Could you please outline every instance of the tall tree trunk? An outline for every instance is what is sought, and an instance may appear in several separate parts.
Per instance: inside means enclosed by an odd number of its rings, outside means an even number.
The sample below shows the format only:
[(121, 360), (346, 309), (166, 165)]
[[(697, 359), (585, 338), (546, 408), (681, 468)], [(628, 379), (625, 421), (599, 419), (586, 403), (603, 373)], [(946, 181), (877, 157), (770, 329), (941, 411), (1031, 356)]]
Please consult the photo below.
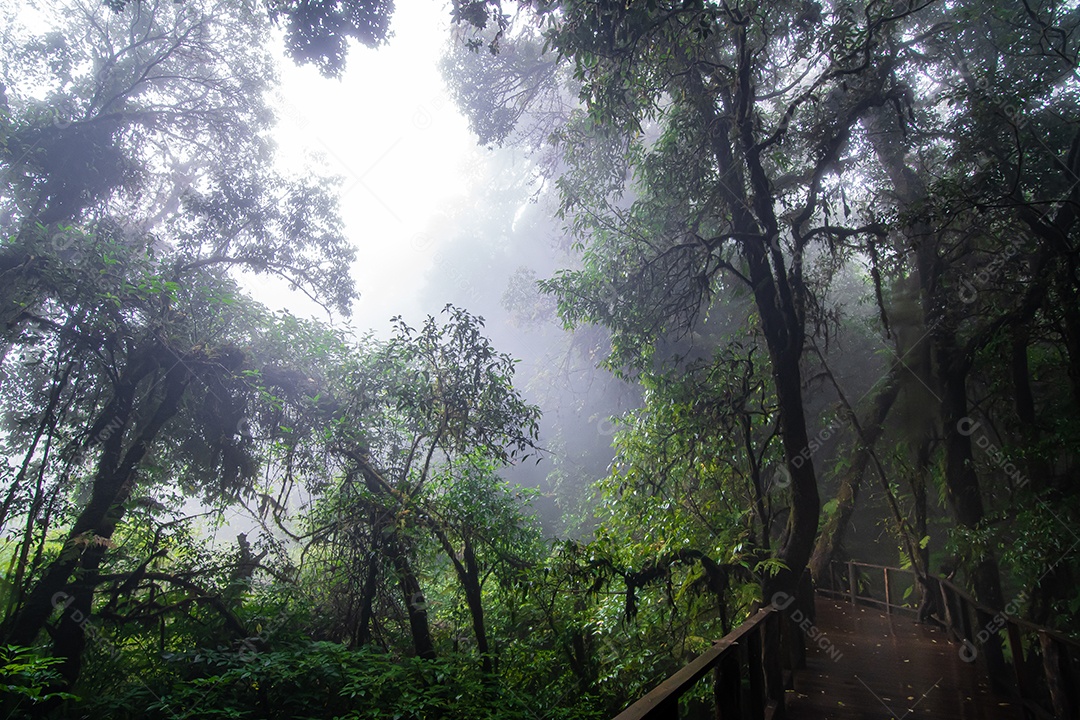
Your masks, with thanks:
[(400, 588), (404, 598), (414, 650), (417, 656), (426, 659), (434, 659), (436, 654), (430, 630), (426, 600), (418, 579), (415, 574), (408, 556), (401, 544), (401, 538), (394, 537), (387, 544), (387, 553), (398, 575)]
[[(979, 480), (974, 468), (974, 459), (971, 438), (974, 425), (969, 416), (966, 385), (966, 370), (956, 357), (948, 334), (943, 334), (936, 346), (938, 357), (938, 372), (942, 397), (942, 416), (945, 433), (945, 479), (948, 500), (957, 523), (968, 529), (975, 529), (983, 521), (984, 509)], [(989, 552), (977, 562), (971, 578), (976, 597), (987, 606), (997, 609), (1003, 608), (999, 569), (995, 558)]]
[(480, 572), (471, 543), (465, 542), (463, 554), (463, 573), (462, 581), (465, 591), (466, 600), (470, 613), (474, 633), (477, 643), (477, 650), (481, 657), (482, 668), (484, 672), (490, 674), (495, 670), (487, 636), (482, 601), (482, 587), (480, 579)]
[[(395, 532), (383, 542), (387, 557), (397, 573), (400, 588), (404, 599), (415, 653), (419, 658), (434, 659), (436, 655), (430, 629), (426, 600), (421, 586), (412, 566), (411, 554), (405, 540)], [(371, 464), (365, 451), (359, 454), (349, 454), (350, 459), (356, 462), (366, 486), (371, 493), (389, 500), (400, 500), (394, 496), (398, 492), (393, 489)]]
[(1066, 346), (1069, 360), (1068, 373), (1074, 406), (1080, 407), (1080, 309), (1077, 302), (1076, 293), (1071, 283), (1065, 282), (1059, 282), (1059, 297), (1071, 299), (1063, 303), (1062, 311), (1064, 322)]
[(96, 522), (92, 533), (98, 537), (86, 549), (79, 560), (77, 579), (71, 586), (71, 596), (75, 600), (66, 608), (54, 636), (54, 655), (65, 659), (59, 671), (72, 686), (81, 671), (82, 654), (86, 643), (85, 623), (92, 611), (93, 596), (98, 583), (98, 575), (107, 550), (107, 544), (125, 515), (125, 503), (130, 497), (139, 465), (159, 432), (166, 422), (175, 416), (187, 387), (187, 373), (182, 363), (178, 363), (166, 374), (164, 397), (150, 418), (143, 427), (115, 473), (115, 480), (112, 484), (116, 489), (110, 509)]
[(32, 645), (55, 609), (54, 596), (61, 594), (78, 564), (88, 538), (92, 538), (105, 523), (105, 518), (120, 498), (126, 478), (122, 477), (120, 471), (124, 430), (128, 426), (135, 386), (129, 382), (122, 385), (119, 392), (103, 415), (109, 415), (118, 429), (103, 443), (90, 501), (77, 518), (60, 553), (48, 567), (28, 595), (22, 608), (16, 615), (8, 634), (8, 642), (17, 645)]
[[(1026, 447), (1038, 449), (1042, 434), (1036, 411), (1034, 396), (1032, 391), (1028, 353), (1030, 330), (1027, 324), (1019, 323), (1012, 330), (1009, 366), (1018, 433)], [(1055, 599), (1067, 596), (1073, 584), (1068, 563), (1056, 563), (1030, 591), (1029, 610), (1031, 621), (1044, 625), (1051, 621)], [(1047, 459), (1037, 451), (1032, 453), (1024, 467), (1029, 488), (1036, 493), (1049, 487), (1055, 493), (1065, 491)]]
[[(984, 512), (979, 479), (975, 471), (969, 427), (967, 388), (968, 359), (964, 351), (957, 346), (956, 325), (950, 316), (950, 308), (956, 304), (946, 294), (942, 281), (944, 270), (939, 256), (936, 230), (923, 220), (916, 220), (904, 229), (918, 275), (924, 322), (930, 342), (940, 401), (940, 412), (945, 448), (945, 482), (950, 509), (957, 524), (967, 529), (975, 529), (983, 519)], [(885, 110), (880, 110), (867, 117), (867, 130), (875, 153), (893, 184), (895, 195), (901, 208), (916, 209), (928, 199), (924, 181), (904, 162), (905, 143), (896, 117)], [(992, 608), (1002, 608), (1002, 598), (999, 568), (995, 557), (988, 553), (979, 560), (972, 572), (971, 583), (977, 600)], [(982, 649), (995, 682), (1004, 673), (1004, 660), (1000, 639), (993, 633)]]
[(838, 505), (836, 511), (830, 515), (818, 536), (809, 564), (814, 583), (821, 584), (827, 576), (830, 564), (836, 552), (842, 545), (853, 514), (862, 480), (871, 461), (871, 450), (884, 431), (883, 425), (899, 393), (900, 385), (899, 376), (901, 365), (896, 364), (890, 370), (866, 415), (859, 424), (863, 429), (863, 439), (856, 434), (856, 449), (849, 464), (841, 476), (837, 497)]
[(771, 274), (763, 249), (751, 248), (747, 253), (750, 266), (750, 275), (772, 364), (780, 423), (780, 437), (791, 478), (792, 503), (780, 557), (788, 569), (768, 583), (765, 591), (768, 597), (778, 591), (795, 594), (797, 582), (809, 560), (817, 531), (820, 503), (813, 462), (804, 462), (804, 453), (809, 446), (802, 392), (802, 377), (800, 365), (802, 338), (800, 329), (798, 339), (793, 334), (796, 323), (791, 315), (793, 308), (779, 308)]
[[(104, 441), (90, 501), (74, 524), (60, 554), (49, 566), (29, 594), (23, 608), (16, 616), (8, 642), (18, 645), (29, 645), (33, 643), (56, 608), (64, 607), (63, 615), (54, 637), (54, 654), (65, 659), (60, 672), (70, 684), (75, 682), (81, 667), (81, 654), (85, 644), (84, 625), (90, 614), (99, 569), (106, 550), (106, 545), (124, 514), (124, 504), (130, 496), (138, 466), (163, 425), (175, 415), (187, 386), (187, 371), (182, 363), (176, 363), (165, 375), (164, 396), (152, 415), (140, 429), (127, 451), (123, 452), (124, 430), (129, 425), (135, 389), (145, 373), (135, 371), (136, 382), (125, 383), (111, 407), (110, 422), (116, 420), (116, 429)], [(69, 580), (77, 570), (79, 579), (69, 587)]]
[[(791, 478), (792, 504), (779, 556), (788, 569), (765, 581), (767, 596), (780, 590), (795, 595), (798, 580), (809, 560), (817, 530), (820, 503), (813, 463), (801, 461), (809, 443), (804, 412), (800, 363), (803, 347), (803, 328), (777, 243), (779, 239), (767, 178), (750, 168), (756, 191), (753, 201), (746, 194), (743, 167), (736, 161), (731, 137), (733, 128), (730, 120), (717, 114), (715, 99), (707, 92), (699, 72), (695, 68), (684, 77), (685, 89), (701, 117), (722, 182), (718, 183), (717, 190), (731, 214), (731, 223), (736, 234), (745, 238), (739, 247), (745, 260), (769, 355), (776, 391), (781, 441)], [(755, 218), (750, 209), (752, 204), (764, 218)]]
[(372, 638), (371, 629), (371, 624), (374, 614), (374, 604), (378, 586), (377, 582), (379, 573), (378, 548), (376, 544), (368, 553), (368, 563), (363, 584), (361, 589), (360, 610), (358, 621), (353, 633), (353, 647), (361, 647), (370, 643)]
[[(930, 566), (930, 549), (928, 544), (923, 544), (921, 540), (929, 535), (928, 510), (928, 489), (932, 475), (932, 447), (935, 440), (931, 433), (926, 433), (919, 439), (916, 451), (915, 468), (911, 481), (914, 502), (915, 534), (919, 541), (916, 551), (920, 557), (912, 562), (916, 570), (922, 568), (928, 573), (934, 571)], [(915, 572), (915, 577), (920, 605), (917, 611), (917, 619), (921, 622), (928, 622), (932, 614), (938, 614), (938, 618), (945, 618), (942, 614), (941, 599), (934, 585), (919, 572)]]
[(480, 572), (472, 542), (463, 531), (463, 550), (459, 558), (446, 532), (433, 520), (430, 528), (449, 557), (464, 592), (479, 653), (481, 657), (482, 667), (485, 673), (492, 673), (494, 669), (494, 658), (492, 657), (486, 631), (482, 598), (482, 587)]
[[(958, 524), (973, 530), (981, 521), (984, 514), (979, 480), (974, 468), (970, 434), (960, 431), (968, 421), (967, 381), (967, 361), (962, 350), (957, 347), (956, 329), (949, 319), (950, 298), (942, 297), (944, 290), (941, 281), (943, 270), (935, 241), (938, 233), (924, 221), (918, 220), (905, 228), (919, 278), (925, 326), (931, 342), (941, 406), (940, 411), (945, 438), (945, 480), (950, 507)], [(907, 166), (904, 159), (905, 142), (895, 116), (886, 110), (877, 110), (867, 118), (868, 134), (877, 156), (893, 184), (895, 194), (901, 208), (916, 208), (927, 200), (925, 184), (913, 169)], [(979, 600), (995, 608), (1001, 608), (1000, 579), (996, 561), (991, 555), (980, 561), (973, 575), (973, 587)]]

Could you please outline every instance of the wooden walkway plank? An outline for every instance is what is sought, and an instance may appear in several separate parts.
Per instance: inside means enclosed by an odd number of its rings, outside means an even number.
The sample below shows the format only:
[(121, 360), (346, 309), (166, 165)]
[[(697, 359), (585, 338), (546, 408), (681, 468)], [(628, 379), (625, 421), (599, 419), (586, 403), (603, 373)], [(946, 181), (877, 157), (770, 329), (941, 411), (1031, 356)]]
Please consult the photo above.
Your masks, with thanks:
[(978, 665), (963, 662), (958, 653), (959, 646), (949, 642), (944, 631), (936, 626), (916, 623), (913, 619), (818, 596), (816, 603), (816, 632), (807, 639), (807, 668), (796, 675), (794, 689), (787, 692), (787, 720), (829, 720), (866, 719), (923, 720), (941, 718), (964, 720), (1022, 719), (1020, 708), (1003, 697), (993, 694)]

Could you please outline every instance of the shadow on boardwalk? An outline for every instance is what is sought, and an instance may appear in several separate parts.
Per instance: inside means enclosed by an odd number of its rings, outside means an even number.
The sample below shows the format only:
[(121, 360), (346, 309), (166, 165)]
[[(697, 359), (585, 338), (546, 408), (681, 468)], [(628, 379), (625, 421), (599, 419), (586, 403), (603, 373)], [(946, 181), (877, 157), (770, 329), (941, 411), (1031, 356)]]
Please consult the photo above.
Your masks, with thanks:
[(906, 616), (887, 615), (875, 610), (818, 596), (816, 625), (826, 636), (820, 643), (808, 642), (806, 669), (796, 674), (794, 690), (789, 690), (786, 699), (789, 720), (822, 720), (873, 719), (918, 720), (932, 718), (975, 720), (1017, 719), (1022, 717), (1021, 709), (1006, 698), (994, 694), (977, 666), (960, 660), (957, 645), (949, 642), (944, 630), (934, 626), (918, 624)]

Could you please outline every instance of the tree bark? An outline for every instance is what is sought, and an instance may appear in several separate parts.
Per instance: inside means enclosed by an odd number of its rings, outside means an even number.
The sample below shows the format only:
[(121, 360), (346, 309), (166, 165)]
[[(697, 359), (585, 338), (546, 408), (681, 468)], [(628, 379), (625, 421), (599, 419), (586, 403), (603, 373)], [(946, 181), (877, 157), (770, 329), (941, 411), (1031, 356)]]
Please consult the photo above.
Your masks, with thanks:
[(866, 416), (859, 424), (863, 429), (863, 438), (856, 437), (857, 446), (851, 462), (842, 475), (837, 495), (838, 506), (835, 512), (829, 516), (818, 537), (809, 565), (814, 582), (819, 585), (823, 583), (835, 554), (842, 545), (854, 511), (863, 477), (871, 461), (871, 450), (884, 431), (883, 425), (899, 393), (900, 387), (899, 377), (900, 365), (896, 364), (891, 369)]
[(414, 650), (417, 656), (426, 659), (434, 659), (436, 654), (430, 630), (425, 596), (405, 551), (401, 546), (401, 538), (392, 538), (387, 544), (387, 549), (390, 559), (398, 574), (400, 587), (405, 603)]
[(482, 668), (484, 672), (490, 674), (495, 670), (487, 636), (482, 600), (482, 588), (479, 569), (471, 543), (465, 542), (463, 554), (463, 563), (464, 575), (461, 580), (465, 590), (466, 601), (469, 609), (473, 628), (477, 643), (477, 650), (481, 657)]
[[(759, 213), (765, 211), (770, 229), (765, 233), (751, 210), (751, 200), (747, 197), (742, 166), (736, 162), (731, 137), (732, 123), (717, 115), (715, 99), (707, 93), (701, 77), (696, 69), (685, 75), (685, 88), (700, 116), (722, 181), (717, 189), (731, 214), (731, 224), (736, 234), (746, 238), (739, 247), (748, 267), (748, 273), (769, 355), (776, 390), (781, 442), (791, 477), (792, 504), (784, 539), (779, 555), (787, 569), (765, 581), (767, 595), (780, 591), (795, 594), (797, 582), (808, 562), (816, 535), (820, 503), (813, 463), (804, 461), (803, 455), (809, 445), (804, 412), (800, 363), (804, 341), (802, 325), (779, 251), (769, 244), (778, 241), (779, 235), (771, 209), (772, 196), (767, 187), (765, 197), (756, 196)], [(755, 177), (756, 182), (768, 185), (766, 177)]]
[[(426, 600), (418, 579), (413, 569), (409, 551), (404, 539), (395, 532), (386, 540), (384, 545), (388, 559), (397, 572), (399, 584), (405, 603), (414, 650), (417, 656), (426, 659), (435, 659), (436, 653), (430, 631)], [(377, 496), (392, 498), (396, 492), (379, 474), (364, 454), (351, 453), (347, 456), (357, 464), (368, 490)]]
[(123, 450), (123, 436), (129, 422), (134, 400), (135, 387), (150, 370), (141, 363), (132, 364), (114, 399), (101, 415), (109, 417), (117, 428), (103, 443), (90, 501), (77, 518), (59, 555), (49, 566), (27, 596), (25, 604), (16, 615), (8, 634), (9, 644), (30, 646), (34, 642), (55, 609), (54, 596), (63, 591), (80, 561), (83, 545), (88, 536), (99, 535), (108, 514), (115, 507), (123, 489), (126, 478), (121, 475), (120, 469)]
[[(82, 655), (86, 642), (85, 621), (90, 617), (101, 564), (107, 550), (105, 542), (111, 538), (125, 514), (124, 504), (130, 497), (138, 467), (159, 432), (166, 422), (175, 416), (188, 384), (187, 371), (182, 363), (177, 363), (166, 373), (164, 397), (149, 420), (141, 430), (106, 486), (105, 497), (111, 496), (111, 503), (104, 515), (96, 518), (91, 533), (101, 539), (90, 543), (79, 559), (77, 579), (70, 587), (73, 600), (65, 609), (54, 636), (54, 656), (65, 658), (59, 673), (73, 686), (81, 670)], [(55, 595), (49, 595), (50, 606), (56, 604)]]
[[(967, 528), (975, 528), (982, 520), (984, 513), (978, 476), (975, 472), (970, 434), (962, 430), (970, 426), (966, 385), (968, 364), (964, 353), (956, 344), (956, 329), (949, 317), (950, 298), (945, 297), (941, 281), (944, 270), (935, 245), (936, 231), (923, 221), (916, 221), (905, 229), (918, 275), (925, 327), (931, 342), (936, 371), (945, 448), (945, 479), (949, 503), (956, 521)], [(876, 154), (893, 183), (895, 193), (901, 207), (914, 208), (927, 200), (925, 184), (904, 161), (904, 141), (895, 118), (883, 110), (872, 114), (868, 122), (869, 135)], [(974, 572), (973, 587), (979, 600), (992, 607), (1001, 607), (1000, 579), (995, 559), (988, 557), (980, 561)]]
[(361, 647), (370, 643), (372, 638), (371, 629), (371, 624), (374, 614), (374, 605), (377, 589), (377, 583), (379, 572), (378, 547), (376, 543), (369, 553), (368, 563), (361, 592), (359, 617), (353, 633), (353, 647)]
[[(957, 345), (956, 324), (949, 311), (955, 304), (946, 294), (942, 283), (944, 268), (937, 249), (938, 232), (925, 221), (917, 220), (904, 229), (918, 275), (924, 322), (930, 341), (940, 403), (940, 415), (944, 434), (946, 495), (956, 523), (968, 529), (975, 529), (983, 519), (984, 513), (980, 483), (974, 468), (967, 391), (968, 360), (966, 351)], [(896, 118), (880, 110), (868, 119), (868, 134), (878, 159), (893, 183), (895, 195), (901, 208), (916, 208), (928, 199), (924, 182), (906, 163), (904, 157), (905, 144)], [(989, 607), (999, 608), (1003, 606), (998, 564), (993, 555), (987, 554), (976, 563), (971, 575), (971, 582), (976, 598)], [(1000, 642), (994, 634), (983, 647), (992, 676), (999, 676), (1005, 665)]]

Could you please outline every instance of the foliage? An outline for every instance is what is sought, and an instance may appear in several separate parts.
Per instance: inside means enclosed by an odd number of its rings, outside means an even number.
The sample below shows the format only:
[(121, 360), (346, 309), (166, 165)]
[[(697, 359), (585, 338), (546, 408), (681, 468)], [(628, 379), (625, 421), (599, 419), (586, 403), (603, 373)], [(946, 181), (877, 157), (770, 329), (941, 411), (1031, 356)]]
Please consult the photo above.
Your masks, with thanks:
[(7, 712), (13, 714), (20, 709), (29, 709), (33, 704), (53, 699), (78, 699), (70, 693), (49, 691), (59, 679), (59, 675), (53, 667), (61, 661), (56, 658), (42, 658), (30, 648), (22, 648), (14, 646), (6, 646), (0, 650), (0, 697)]
[[(93, 701), (85, 705), (89, 717), (135, 718), (166, 711), (180, 718), (365, 718), (394, 717), (418, 720), (433, 717), (458, 718), (511, 718), (538, 711), (529, 698), (507, 687), (500, 689), (475, 669), (467, 658), (450, 656), (434, 661), (396, 657), (370, 649), (353, 651), (331, 642), (306, 642), (271, 652), (245, 655), (211, 650), (170, 658), (174, 676), (187, 679), (167, 685), (130, 685), (125, 694)], [(557, 712), (553, 718), (597, 718), (597, 714), (581, 709)]]
[[(521, 2), (518, 27), (489, 0), (452, 3), (461, 41), (443, 67), (481, 140), (550, 153), (530, 166), (557, 201), (575, 262), (539, 283), (582, 349), (640, 390), (641, 405), (612, 419), (614, 462), (596, 478), (580, 538), (545, 538), (529, 507), (534, 494), (504, 480), (510, 466), (540, 457), (540, 410), (523, 396), (515, 358), (495, 348), (482, 317), (456, 304), (414, 326), (396, 317), (390, 339), (355, 338), (336, 325), (268, 311), (246, 294), (234, 271), (277, 275), (343, 317), (355, 296), (333, 178), (280, 174), (268, 143), (270, 59), (261, 42), (272, 20), (284, 24), (289, 52), (332, 76), (341, 72), (350, 38), (374, 46), (387, 41), (391, 2), (192, 3), (74, 3), (45, 7), (53, 32), (16, 26), (0, 40), (1, 287), (0, 291), (2, 611), (4, 710), (67, 717), (608, 717), (701, 651), (806, 566), (820, 523), (819, 490), (840, 487), (824, 508), (830, 533), (851, 524), (860, 481), (873, 471), (881, 491), (861, 507), (870, 527), (889, 523), (917, 574), (947, 553), (981, 600), (1063, 628), (1080, 618), (1076, 558), (1060, 539), (1076, 536), (1080, 328), (1075, 260), (1080, 201), (1074, 6), (1025, 6), (1026, 15), (929, 4)], [(510, 298), (535, 318), (551, 310), (523, 287), (536, 277), (523, 269)], [(519, 217), (517, 185), (487, 203), (492, 216)], [(226, 518), (244, 513), (245, 532), (225, 546)]]

